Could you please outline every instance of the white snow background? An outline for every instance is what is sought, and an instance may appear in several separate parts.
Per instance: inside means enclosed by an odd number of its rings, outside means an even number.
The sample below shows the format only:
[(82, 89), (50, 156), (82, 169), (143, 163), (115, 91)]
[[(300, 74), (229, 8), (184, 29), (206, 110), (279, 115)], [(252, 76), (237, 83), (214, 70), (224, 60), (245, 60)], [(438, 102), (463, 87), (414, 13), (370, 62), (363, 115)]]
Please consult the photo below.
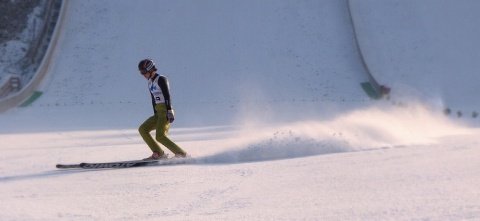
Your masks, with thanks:
[[(49, 72), (40, 89), (44, 94), (29, 107), (12, 109), (0, 115), (0, 220), (465, 220), (480, 220), (480, 162), (478, 118), (446, 116), (442, 113), (444, 107), (474, 109), (480, 107), (475, 83), (479, 77), (479, 2), (474, 0), (446, 1), (352, 1), (352, 7), (364, 56), (380, 82), (393, 87), (391, 100), (369, 100), (359, 83), (367, 81), (356, 46), (346, 1), (331, 0), (313, 1), (131, 1), (83, 0), (68, 2), (67, 15)], [(145, 57), (154, 58), (160, 73), (169, 77), (176, 117), (169, 136), (199, 161), (194, 164), (103, 170), (57, 170), (54, 164), (141, 159), (151, 153), (138, 134), (137, 128), (152, 112), (146, 82), (135, 66)], [(455, 57), (448, 53), (457, 48)], [(444, 33), (457, 36), (445, 37)]]

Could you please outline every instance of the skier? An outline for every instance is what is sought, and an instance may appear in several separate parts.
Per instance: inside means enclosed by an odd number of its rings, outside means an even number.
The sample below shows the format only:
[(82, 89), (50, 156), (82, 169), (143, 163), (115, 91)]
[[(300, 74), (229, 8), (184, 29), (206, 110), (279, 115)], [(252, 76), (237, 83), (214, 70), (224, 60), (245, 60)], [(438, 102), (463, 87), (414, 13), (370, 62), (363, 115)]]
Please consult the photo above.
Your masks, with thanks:
[[(146, 144), (149, 146), (153, 153), (150, 157), (143, 159), (144, 160), (158, 160), (168, 158), (168, 156), (160, 147), (157, 142), (157, 141), (170, 150), (178, 158), (185, 158), (187, 155), (185, 151), (167, 137), (168, 132), (170, 125), (174, 120), (174, 111), (172, 107), (169, 88), (169, 83), (166, 77), (158, 74), (153, 60), (149, 59), (139, 61), (138, 68), (140, 72), (148, 81), (148, 86), (151, 96), (154, 113), (154, 115), (148, 118), (139, 128), (139, 132)], [(152, 137), (150, 132), (156, 129), (156, 141)]]

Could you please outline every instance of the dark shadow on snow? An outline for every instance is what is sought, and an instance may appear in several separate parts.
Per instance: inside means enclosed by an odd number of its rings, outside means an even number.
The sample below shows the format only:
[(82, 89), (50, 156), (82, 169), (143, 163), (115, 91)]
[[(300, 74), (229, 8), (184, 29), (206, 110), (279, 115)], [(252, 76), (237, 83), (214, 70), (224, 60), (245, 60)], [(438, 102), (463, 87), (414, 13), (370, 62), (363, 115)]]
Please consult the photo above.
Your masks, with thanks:
[(290, 141), (284, 141), (280, 142), (272, 140), (250, 145), (244, 148), (235, 150), (231, 150), (204, 157), (197, 159), (197, 163), (202, 164), (230, 164), (251, 162), (270, 161), (306, 157), (329, 154), (346, 152), (350, 152), (349, 144), (344, 141), (335, 140), (327, 141), (304, 140), (297, 138)]
[(29, 174), (17, 175), (0, 177), (0, 183), (18, 181), (35, 179), (46, 178), (56, 177), (65, 175), (69, 175), (84, 172), (88, 172), (88, 170), (75, 170), (71, 169), (73, 170), (64, 170), (46, 171), (37, 173)]

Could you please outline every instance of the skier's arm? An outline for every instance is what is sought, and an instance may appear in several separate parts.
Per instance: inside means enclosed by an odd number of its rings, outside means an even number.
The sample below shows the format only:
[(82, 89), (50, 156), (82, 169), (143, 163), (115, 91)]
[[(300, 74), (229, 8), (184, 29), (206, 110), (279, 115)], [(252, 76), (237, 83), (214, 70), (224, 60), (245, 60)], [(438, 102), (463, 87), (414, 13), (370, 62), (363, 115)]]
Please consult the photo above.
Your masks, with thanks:
[(166, 108), (167, 110), (167, 120), (172, 124), (175, 118), (174, 115), (174, 111), (172, 107), (171, 102), (169, 87), (169, 83), (166, 77), (162, 76), (161, 75), (158, 81), (158, 85), (159, 85), (164, 96)]
[(172, 110), (171, 100), (170, 96), (170, 92), (169, 83), (167, 78), (163, 76), (160, 76), (158, 80), (158, 84), (160, 87), (165, 100), (165, 104), (167, 108), (167, 110)]

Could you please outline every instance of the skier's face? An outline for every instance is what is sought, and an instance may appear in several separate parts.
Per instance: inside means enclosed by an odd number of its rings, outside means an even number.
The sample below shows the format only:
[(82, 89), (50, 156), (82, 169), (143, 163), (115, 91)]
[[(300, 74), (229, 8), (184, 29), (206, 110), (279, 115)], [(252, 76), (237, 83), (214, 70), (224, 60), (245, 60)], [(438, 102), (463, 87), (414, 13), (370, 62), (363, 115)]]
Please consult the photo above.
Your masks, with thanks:
[(152, 73), (150, 72), (145, 71), (147, 70), (140, 70), (141, 74), (147, 79), (151, 78)]
[(147, 72), (147, 73), (143, 75), (146, 79), (149, 79), (151, 76), (151, 72)]

